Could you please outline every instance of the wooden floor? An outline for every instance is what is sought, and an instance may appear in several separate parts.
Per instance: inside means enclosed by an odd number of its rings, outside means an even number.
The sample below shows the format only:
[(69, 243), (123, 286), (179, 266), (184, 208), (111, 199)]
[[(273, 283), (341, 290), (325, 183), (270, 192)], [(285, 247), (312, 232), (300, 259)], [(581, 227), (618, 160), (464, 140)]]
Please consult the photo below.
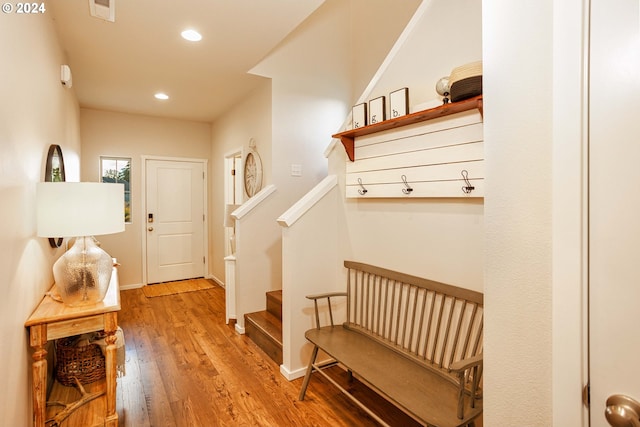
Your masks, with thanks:
[[(312, 378), (305, 400), (297, 401), (302, 378), (289, 382), (279, 373), (279, 367), (246, 336), (237, 334), (233, 327), (225, 324), (224, 289), (216, 286), (212, 289), (152, 298), (146, 298), (140, 289), (121, 291), (122, 309), (117, 320), (126, 334), (126, 376), (118, 379), (117, 409), (120, 419), (120, 426), (143, 427), (194, 426), (198, 427), (219, 426), (374, 426), (379, 425), (332, 385), (318, 375)], [(378, 408), (382, 417), (394, 426), (409, 426), (416, 425), (411, 419), (357, 382), (348, 385), (341, 369), (334, 367), (336, 376), (359, 397), (370, 402)]]

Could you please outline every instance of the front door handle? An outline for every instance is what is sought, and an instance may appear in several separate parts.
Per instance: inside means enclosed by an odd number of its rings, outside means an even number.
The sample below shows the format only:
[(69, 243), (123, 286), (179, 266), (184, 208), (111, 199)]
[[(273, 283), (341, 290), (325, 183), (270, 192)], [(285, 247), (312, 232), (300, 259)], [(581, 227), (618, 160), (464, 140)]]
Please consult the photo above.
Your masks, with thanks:
[(148, 230), (149, 231), (153, 231), (154, 228), (153, 227), (149, 227)]
[(623, 395), (612, 395), (607, 399), (605, 412), (605, 416), (609, 424), (613, 427), (640, 427), (640, 403), (630, 397)]

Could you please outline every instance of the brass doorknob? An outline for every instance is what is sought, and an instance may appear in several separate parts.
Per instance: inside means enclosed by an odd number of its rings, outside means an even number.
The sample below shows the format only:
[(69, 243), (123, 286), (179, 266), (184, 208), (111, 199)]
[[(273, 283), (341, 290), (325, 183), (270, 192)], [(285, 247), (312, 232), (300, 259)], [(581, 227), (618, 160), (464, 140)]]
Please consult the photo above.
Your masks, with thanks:
[(630, 397), (623, 395), (612, 395), (607, 399), (605, 412), (605, 416), (609, 424), (613, 427), (640, 427), (640, 403)]
[(153, 227), (148, 227), (148, 231), (153, 231)]

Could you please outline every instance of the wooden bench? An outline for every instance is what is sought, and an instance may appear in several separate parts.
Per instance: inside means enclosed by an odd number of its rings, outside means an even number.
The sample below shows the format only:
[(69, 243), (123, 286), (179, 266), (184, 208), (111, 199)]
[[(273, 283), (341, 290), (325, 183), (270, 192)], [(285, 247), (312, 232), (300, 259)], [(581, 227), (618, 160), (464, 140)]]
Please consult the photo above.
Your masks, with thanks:
[[(299, 397), (303, 401), (312, 372), (317, 372), (323, 375), (382, 425), (389, 425), (322, 370), (338, 364), (425, 426), (442, 427), (474, 426), (474, 422), (482, 413), (482, 366), (483, 294), (473, 291), (357, 262), (345, 261), (344, 265), (348, 270), (347, 291), (308, 296), (315, 304), (316, 328), (306, 331), (305, 336), (314, 346)], [(346, 297), (346, 321), (340, 325), (334, 325), (331, 303), (334, 297)], [(320, 327), (320, 312), (317, 301), (325, 299), (328, 304), (324, 313), (329, 315), (329, 325)], [(331, 357), (323, 362), (317, 361), (319, 349)]]

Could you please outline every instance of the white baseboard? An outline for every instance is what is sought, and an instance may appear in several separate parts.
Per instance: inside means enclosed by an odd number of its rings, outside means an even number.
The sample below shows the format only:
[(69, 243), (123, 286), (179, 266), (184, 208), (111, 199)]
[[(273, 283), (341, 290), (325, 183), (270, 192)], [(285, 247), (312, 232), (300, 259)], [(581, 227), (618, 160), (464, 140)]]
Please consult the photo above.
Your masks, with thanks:
[[(307, 366), (302, 367), (298, 369), (292, 371), (287, 368), (283, 363), (280, 367), (280, 372), (287, 380), (291, 381), (301, 377), (305, 377)], [(319, 356), (325, 356), (316, 360), (316, 363), (320, 365), (333, 361), (329, 356), (322, 352)], [(338, 364), (337, 366), (343, 369), (346, 369), (342, 365)]]
[(137, 289), (141, 288), (145, 286), (143, 283), (140, 283), (136, 284), (121, 285), (119, 290), (126, 290)]
[(235, 330), (240, 334), (245, 334), (245, 328), (240, 326), (237, 322), (235, 325)]
[(215, 276), (213, 275), (208, 275), (207, 278), (212, 280), (218, 284), (220, 286), (224, 288), (225, 288), (225, 283)]
[(284, 365), (280, 365), (280, 373), (289, 381), (291, 381), (305, 376), (307, 367), (303, 367), (293, 371), (291, 371), (286, 367)]

